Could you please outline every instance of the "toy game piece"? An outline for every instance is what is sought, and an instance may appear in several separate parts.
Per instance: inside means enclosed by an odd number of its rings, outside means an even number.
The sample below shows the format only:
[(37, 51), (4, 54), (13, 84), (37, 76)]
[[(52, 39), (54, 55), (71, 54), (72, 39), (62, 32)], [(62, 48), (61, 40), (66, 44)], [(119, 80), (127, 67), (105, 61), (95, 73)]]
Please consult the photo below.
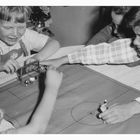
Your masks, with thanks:
[(37, 81), (35, 80), (39, 78), (37, 78), (40, 73), (45, 73), (47, 69), (47, 66), (43, 65), (41, 65), (40, 66), (39, 61), (34, 61), (34, 62), (27, 64), (24, 65), (24, 66), (17, 70), (17, 75), (19, 80), (25, 84), (25, 86), (27, 86), (35, 81)]
[(104, 102), (100, 107), (101, 112), (103, 112), (107, 110), (108, 109), (107, 104), (107, 100), (105, 98)]

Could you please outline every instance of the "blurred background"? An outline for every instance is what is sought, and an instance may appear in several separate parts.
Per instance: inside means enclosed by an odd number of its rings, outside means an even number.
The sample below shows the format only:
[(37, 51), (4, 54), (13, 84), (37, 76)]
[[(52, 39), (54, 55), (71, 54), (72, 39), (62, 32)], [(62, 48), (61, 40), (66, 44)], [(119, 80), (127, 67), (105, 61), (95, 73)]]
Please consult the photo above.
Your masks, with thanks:
[(32, 10), (32, 13), (30, 19), (28, 23), (28, 27), (41, 33), (43, 33), (55, 38), (60, 42), (62, 47), (65, 46), (77, 45), (81, 45), (86, 44), (87, 41), (97, 32), (111, 21), (110, 13), (111, 9), (111, 6), (48, 6), (31, 6)]

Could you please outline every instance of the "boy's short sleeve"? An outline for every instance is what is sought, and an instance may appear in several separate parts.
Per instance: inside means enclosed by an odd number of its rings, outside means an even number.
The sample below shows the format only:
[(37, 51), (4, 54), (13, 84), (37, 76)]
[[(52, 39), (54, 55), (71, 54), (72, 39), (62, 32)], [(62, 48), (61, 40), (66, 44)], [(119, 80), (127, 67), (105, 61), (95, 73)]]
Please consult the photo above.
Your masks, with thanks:
[(26, 29), (26, 31), (23, 37), (22, 38), (23, 42), (24, 42), (27, 48), (27, 50), (33, 50), (38, 51), (43, 48), (47, 41), (48, 41), (49, 37), (50, 36), (45, 35), (29, 29)]

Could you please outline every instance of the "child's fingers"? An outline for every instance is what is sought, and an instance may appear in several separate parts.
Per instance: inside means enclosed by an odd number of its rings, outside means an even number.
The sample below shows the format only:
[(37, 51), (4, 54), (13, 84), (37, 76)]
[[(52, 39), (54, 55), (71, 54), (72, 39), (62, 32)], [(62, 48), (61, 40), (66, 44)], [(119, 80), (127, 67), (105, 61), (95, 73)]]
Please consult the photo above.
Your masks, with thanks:
[(13, 65), (17, 71), (18, 68), (20, 68), (20, 66), (18, 62), (14, 59), (11, 59), (11, 64), (13, 64)]
[(105, 118), (103, 117), (108, 116), (109, 113), (110, 115), (110, 110), (105, 110), (105, 111), (99, 114), (99, 118)]
[(14, 72), (20, 67), (17, 61), (13, 59), (12, 59), (8, 61), (7, 61), (4, 67), (5, 67), (5, 69), (9, 74), (10, 72), (13, 73)]
[(6, 73), (10, 73), (10, 70), (8, 66), (4, 66), (4, 70)]
[(116, 103), (114, 104), (109, 107), (110, 109), (118, 105), (118, 103)]
[(16, 67), (12, 64), (8, 64), (10, 65), (8, 66), (10, 70), (11, 73), (14, 73), (16, 71)]
[(25, 66), (27, 64), (29, 64), (36, 61), (37, 60), (33, 58), (29, 58), (31, 59), (27, 59), (25, 62)]

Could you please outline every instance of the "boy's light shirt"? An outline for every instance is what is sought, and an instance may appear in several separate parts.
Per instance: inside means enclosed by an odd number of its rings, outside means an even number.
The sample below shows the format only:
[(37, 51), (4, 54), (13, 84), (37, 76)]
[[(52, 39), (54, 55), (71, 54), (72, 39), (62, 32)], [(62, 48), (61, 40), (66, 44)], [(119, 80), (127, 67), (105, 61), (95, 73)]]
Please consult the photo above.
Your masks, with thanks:
[[(28, 57), (24, 57), (23, 54), (19, 57), (16, 59), (19, 63), (20, 66), (23, 66), (24, 61), (28, 58), (31, 57), (30, 52), (30, 50), (35, 50), (37, 51), (41, 49), (46, 43), (49, 37), (45, 35), (41, 34), (38, 33), (32, 30), (28, 29), (26, 29), (26, 31), (23, 37), (22, 36), (22, 41), (23, 41), (27, 49), (29, 55)], [(7, 84), (17, 78), (17, 77), (16, 73), (12, 74), (7, 74), (4, 72), (0, 72), (0, 87), (5, 86), (3, 85)], [(5, 54), (14, 49), (19, 49), (20, 47), (20, 45), (18, 41), (14, 46), (10, 47), (5, 44), (4, 42), (0, 41), (0, 54)]]
[(95, 45), (88, 45), (88, 46), (81, 49), (73, 53), (69, 54), (68, 55), (69, 63), (74, 63), (91, 64), (122, 64), (134, 62), (140, 60), (140, 59), (137, 55), (137, 53), (135, 49), (134, 49), (130, 46), (131, 42), (131, 39), (127, 38), (128, 39), (120, 39), (109, 44), (107, 43), (102, 43)]
[(28, 51), (33, 50), (38, 51), (42, 48), (43, 48), (47, 41), (48, 41), (49, 37), (50, 36), (45, 35), (29, 29), (26, 29), (26, 31), (23, 37), (22, 38), (22, 39), (25, 44), (25, 46), (27, 46)]

